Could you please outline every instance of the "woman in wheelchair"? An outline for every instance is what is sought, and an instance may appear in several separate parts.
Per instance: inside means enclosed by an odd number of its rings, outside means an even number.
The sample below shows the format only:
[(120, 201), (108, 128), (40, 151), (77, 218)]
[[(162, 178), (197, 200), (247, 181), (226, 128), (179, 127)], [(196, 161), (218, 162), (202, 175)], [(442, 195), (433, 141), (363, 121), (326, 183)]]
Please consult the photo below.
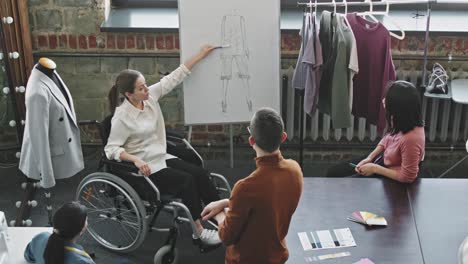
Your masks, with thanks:
[[(216, 245), (221, 243), (217, 231), (204, 228), (200, 221), (202, 209), (202, 203), (207, 204), (220, 199), (215, 187), (209, 179), (209, 173), (202, 168), (189, 163), (167, 153), (166, 147), (165, 122), (158, 101), (184, 80), (190, 73), (193, 66), (213, 51), (214, 46), (204, 45), (198, 53), (168, 75), (163, 78), (159, 82), (148, 87), (142, 74), (134, 70), (124, 70), (117, 77), (115, 84), (109, 92), (109, 101), (113, 117), (111, 123), (111, 129), (107, 144), (104, 149), (108, 159), (112, 160), (132, 162), (139, 170), (140, 174), (150, 178), (162, 193), (179, 197), (188, 208), (196, 224), (201, 241), (206, 245)], [(119, 94), (126, 97), (118, 107)]]
[(24, 256), (28, 263), (63, 264), (75, 264), (73, 263), (91, 264), (95, 263), (89, 255), (84, 251), (82, 247), (75, 242), (86, 229), (87, 223), (87, 216), (86, 207), (77, 202), (68, 202), (58, 209), (53, 218), (53, 234), (47, 232), (41, 233), (35, 236), (25, 249)]

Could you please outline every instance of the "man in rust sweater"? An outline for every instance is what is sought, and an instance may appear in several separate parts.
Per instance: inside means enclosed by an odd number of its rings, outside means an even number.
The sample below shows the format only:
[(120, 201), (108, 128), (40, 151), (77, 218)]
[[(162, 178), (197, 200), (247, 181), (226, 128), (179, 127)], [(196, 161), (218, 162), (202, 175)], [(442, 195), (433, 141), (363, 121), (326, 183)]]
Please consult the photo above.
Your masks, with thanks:
[(298, 204), (302, 190), (302, 171), (297, 162), (283, 158), (279, 149), (280, 145), (287, 137), (281, 117), (272, 108), (262, 108), (255, 113), (248, 128), (250, 134), (249, 143), (256, 152), (256, 161), (257, 169), (247, 177), (237, 182), (233, 190), (230, 198), (210, 203), (201, 213), (204, 220), (214, 217), (219, 224), (219, 237), (227, 247), (225, 261), (229, 264), (274, 264), (285, 263), (288, 258), (288, 252), (285, 239), (292, 216)]

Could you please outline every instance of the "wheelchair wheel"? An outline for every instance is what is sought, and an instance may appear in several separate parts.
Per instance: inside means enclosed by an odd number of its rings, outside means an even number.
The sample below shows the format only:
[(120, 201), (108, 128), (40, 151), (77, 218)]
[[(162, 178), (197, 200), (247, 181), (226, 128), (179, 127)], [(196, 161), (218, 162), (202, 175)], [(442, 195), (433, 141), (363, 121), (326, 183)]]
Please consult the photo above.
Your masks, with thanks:
[(89, 175), (82, 180), (78, 187), (76, 194), (76, 199), (88, 208), (88, 231), (95, 240), (104, 247), (113, 251), (122, 253), (131, 252), (140, 246), (143, 242), (148, 231), (148, 227), (146, 219), (146, 210), (140, 198), (133, 188), (123, 180), (116, 176), (108, 173), (101, 172), (97, 172)]
[(175, 248), (171, 253), (171, 245), (166, 245), (162, 247), (156, 252), (156, 253), (154, 257), (154, 264), (176, 264), (178, 263), (178, 259), (179, 257), (177, 248)]

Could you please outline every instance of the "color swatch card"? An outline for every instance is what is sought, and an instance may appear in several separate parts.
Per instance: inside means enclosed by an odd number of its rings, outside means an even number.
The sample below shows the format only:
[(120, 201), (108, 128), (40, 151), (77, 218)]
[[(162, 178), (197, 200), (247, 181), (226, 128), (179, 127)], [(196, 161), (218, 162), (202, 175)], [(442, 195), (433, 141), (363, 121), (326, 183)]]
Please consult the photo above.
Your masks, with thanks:
[(305, 251), (310, 250), (327, 249), (336, 248), (351, 247), (356, 246), (353, 236), (349, 228), (344, 228), (340, 229), (334, 229), (332, 233), (328, 230), (323, 230), (313, 231), (309, 233), (305, 232), (298, 233), (299, 239)]
[(340, 253), (335, 253), (322, 255), (316, 256), (305, 257), (304, 259), (306, 263), (319, 261), (324, 260), (340, 258), (344, 257), (351, 256), (351, 253), (349, 252), (338, 252)]
[(355, 211), (357, 212), (353, 212), (351, 216), (347, 218), (348, 220), (359, 223), (371, 226), (377, 225), (380, 226), (387, 226), (387, 222), (385, 218), (381, 216), (376, 215), (376, 214), (364, 211)]
[(359, 261), (352, 264), (373, 264), (375, 263), (370, 260), (371, 259), (366, 258), (364, 259), (362, 259)]

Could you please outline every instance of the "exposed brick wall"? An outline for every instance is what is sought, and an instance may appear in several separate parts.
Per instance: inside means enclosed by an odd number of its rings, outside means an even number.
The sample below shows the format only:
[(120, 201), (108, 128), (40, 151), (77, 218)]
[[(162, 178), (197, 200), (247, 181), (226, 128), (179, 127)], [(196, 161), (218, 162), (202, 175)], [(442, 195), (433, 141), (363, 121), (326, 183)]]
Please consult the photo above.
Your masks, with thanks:
[[(156, 52), (167, 53), (179, 52), (179, 38), (178, 33), (151, 33), (147, 34), (133, 33), (101, 33), (99, 28), (104, 19), (105, 6), (109, 0), (29, 0), (29, 8), (33, 47), (34, 51), (56, 51), (97, 53), (101, 52), (152, 53)], [(463, 56), (468, 55), (468, 37), (464, 36), (431, 36), (429, 46), (429, 55), (442, 56), (450, 54), (454, 56)], [(392, 38), (392, 51), (394, 55), (409, 54), (422, 54), (424, 46), (424, 36), (420, 35), (414, 36), (409, 35), (402, 41)], [(301, 41), (297, 31), (282, 32), (281, 39), (282, 54), (286, 55), (297, 54)]]
[[(107, 114), (106, 94), (117, 74), (122, 68), (135, 66), (145, 74), (150, 81), (157, 81), (164, 74), (174, 69), (178, 64), (178, 58), (165, 58), (157, 55), (172, 54), (179, 54), (179, 33), (106, 33), (100, 32), (99, 27), (104, 20), (105, 0), (29, 0), (29, 8), (33, 46), (33, 50), (39, 52), (46, 52), (83, 53), (90, 54), (90, 57), (61, 58), (52, 58), (59, 61), (64, 76), (77, 104), (77, 111), (81, 117), (100, 119)], [(438, 56), (468, 56), (468, 37), (440, 36), (432, 36), (429, 46), (429, 55)], [(193, 126), (192, 138), (195, 143), (206, 144), (227, 144), (229, 136), (229, 125)], [(181, 128), (183, 124), (183, 94), (179, 88), (161, 102), (166, 121), (166, 125), (170, 128)], [(424, 45), (424, 36), (410, 36), (401, 41), (392, 38), (392, 54), (397, 55), (422, 55)], [(289, 31), (281, 33), (281, 48), (283, 56), (294, 58), (298, 53), (301, 41), (297, 32)], [(142, 61), (135, 58), (117, 58), (91, 57), (100, 53), (155, 54), (156, 58)], [(233, 125), (235, 143), (247, 143), (247, 136), (244, 125)], [(398, 67), (412, 69), (421, 67), (421, 61), (395, 61)], [(282, 59), (282, 69), (294, 66), (296, 59)], [(96, 135), (96, 131), (91, 131), (89, 135)]]
[[(34, 50), (47, 51), (64, 51), (71, 52), (75, 51), (86, 52), (177, 52), (179, 48), (179, 37), (177, 33), (164, 34), (160, 33), (143, 34), (131, 33), (103, 33), (98, 29), (104, 20), (106, 5), (110, 4), (110, 0), (29, 0), (30, 26), (33, 38)], [(449, 36), (432, 36), (429, 46), (430, 55), (446, 55), (450, 53), (454, 55), (468, 55), (468, 37)], [(424, 46), (424, 36), (420, 35), (416, 36), (409, 35), (402, 41), (392, 38), (392, 50), (394, 55), (405, 54), (421, 54)], [(296, 54), (300, 47), (300, 39), (297, 31), (282, 32), (281, 45), (283, 54)]]
[[(105, 53), (114, 52), (148, 53), (151, 52), (170, 53), (179, 52), (179, 38), (178, 33), (153, 33), (149, 34), (137, 33), (105, 33), (88, 35), (76, 34), (36, 32), (32, 34), (33, 44), (33, 50), (44, 52), (48, 51), (61, 52), (101, 52)], [(434, 56), (446, 56), (451, 53), (454, 56), (468, 56), (468, 37), (437, 36), (431, 37), (428, 49), (429, 55)], [(423, 54), (424, 46), (424, 38), (419, 36), (408, 36), (402, 41), (392, 38), (391, 42), (393, 55), (419, 55)], [(296, 55), (300, 49), (301, 41), (297, 33), (282, 33), (281, 40), (282, 55)]]
[(160, 33), (145, 34), (129, 33), (105, 33), (88, 35), (57, 32), (36, 32), (32, 34), (33, 51), (46, 52), (65, 52), (108, 53), (112, 52), (151, 53), (157, 52), (164, 53), (172, 53), (179, 52), (179, 38), (177, 33), (168, 33), (164, 34)]
[[(464, 36), (452, 37), (454, 36), (430, 36), (430, 41), (428, 47), (428, 54), (431, 56), (444, 56), (451, 54), (454, 56), (468, 56), (468, 37)], [(424, 50), (424, 36), (407, 35), (405, 39), (401, 40), (391, 38), (392, 55), (422, 55)], [(288, 32), (286, 33), (282, 33), (282, 37), (281, 41), (283, 54), (297, 54), (300, 48), (301, 40), (296, 32)]]

